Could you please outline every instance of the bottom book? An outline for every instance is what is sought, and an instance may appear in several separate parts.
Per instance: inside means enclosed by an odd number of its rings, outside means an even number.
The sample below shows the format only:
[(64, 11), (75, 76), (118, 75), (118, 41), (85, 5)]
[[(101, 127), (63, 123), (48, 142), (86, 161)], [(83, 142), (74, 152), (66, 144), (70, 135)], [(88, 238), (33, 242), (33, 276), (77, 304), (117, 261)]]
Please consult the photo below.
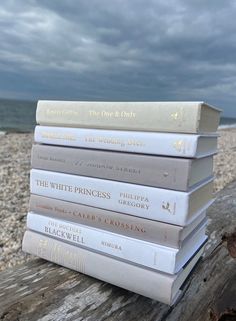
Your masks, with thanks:
[(23, 251), (40, 257), (47, 260), (82, 273), (142, 295), (169, 305), (173, 305), (181, 294), (181, 286), (203, 253), (204, 244), (177, 274), (173, 275), (157, 271), (132, 264), (107, 256), (72, 245), (29, 230), (25, 232), (22, 247)]

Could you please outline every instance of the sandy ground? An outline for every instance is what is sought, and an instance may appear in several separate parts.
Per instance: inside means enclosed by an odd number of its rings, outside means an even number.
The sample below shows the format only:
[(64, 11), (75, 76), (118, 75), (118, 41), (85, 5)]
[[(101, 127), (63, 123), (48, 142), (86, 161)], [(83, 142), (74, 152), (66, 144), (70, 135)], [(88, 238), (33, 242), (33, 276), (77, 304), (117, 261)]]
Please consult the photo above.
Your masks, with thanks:
[[(7, 268), (31, 259), (31, 257), (24, 254), (21, 250), (21, 243), (26, 223), (26, 217), (29, 199), (29, 181), (30, 159), (30, 153), (33, 140), (33, 134), (28, 134), (11, 133), (4, 135), (0, 135), (0, 270)], [(236, 129), (225, 130), (220, 131), (219, 144), (219, 151), (218, 155), (214, 157), (214, 172), (216, 177), (215, 182), (215, 191), (218, 191), (230, 182), (236, 178)]]

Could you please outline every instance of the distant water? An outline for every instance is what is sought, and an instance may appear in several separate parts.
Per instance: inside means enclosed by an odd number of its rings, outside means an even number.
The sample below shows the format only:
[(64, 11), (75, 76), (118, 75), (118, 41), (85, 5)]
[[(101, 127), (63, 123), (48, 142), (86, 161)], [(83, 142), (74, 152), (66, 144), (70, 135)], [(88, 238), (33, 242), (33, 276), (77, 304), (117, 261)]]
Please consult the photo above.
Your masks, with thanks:
[(32, 132), (36, 124), (36, 102), (30, 101), (8, 100), (4, 99), (0, 99), (0, 131), (13, 132)]
[(223, 117), (222, 116), (220, 120), (220, 124), (219, 128), (223, 129), (224, 128), (236, 128), (236, 118)]
[[(0, 99), (0, 132), (32, 132), (36, 124), (35, 117), (36, 119), (36, 108), (37, 102), (33, 101), (26, 101), (12, 100)], [(236, 127), (236, 118), (222, 117), (220, 121), (220, 128)]]

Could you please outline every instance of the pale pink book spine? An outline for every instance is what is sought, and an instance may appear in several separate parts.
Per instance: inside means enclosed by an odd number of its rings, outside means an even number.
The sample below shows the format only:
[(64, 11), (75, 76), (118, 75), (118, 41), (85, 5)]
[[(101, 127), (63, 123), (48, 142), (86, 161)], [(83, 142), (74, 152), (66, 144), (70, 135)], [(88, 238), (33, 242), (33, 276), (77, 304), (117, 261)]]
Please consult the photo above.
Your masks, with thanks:
[(31, 194), (30, 201), (29, 211), (77, 223), (102, 229), (116, 233), (119, 233), (127, 236), (176, 248), (180, 248), (182, 241), (181, 233), (183, 229), (183, 227), (145, 219), (112, 211), (102, 209), (60, 200), (41, 196), (33, 194)]

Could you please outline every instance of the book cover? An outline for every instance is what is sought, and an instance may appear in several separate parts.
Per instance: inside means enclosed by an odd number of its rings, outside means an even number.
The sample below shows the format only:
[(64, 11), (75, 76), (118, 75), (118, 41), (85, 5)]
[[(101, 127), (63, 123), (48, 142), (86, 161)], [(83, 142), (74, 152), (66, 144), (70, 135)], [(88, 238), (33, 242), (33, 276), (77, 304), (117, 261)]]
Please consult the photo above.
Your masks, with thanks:
[(77, 203), (96, 207), (146, 218), (183, 226), (188, 224), (192, 221), (213, 202), (213, 197), (212, 193), (213, 185), (212, 179), (194, 189), (188, 192), (183, 192), (163, 189), (126, 183), (87, 177), (47, 171), (32, 169), (30, 177), (30, 185), (31, 193)]
[(216, 132), (219, 122), (220, 110), (213, 107), (203, 102), (96, 102), (74, 101), (45, 101), (38, 101), (36, 116), (37, 122), (42, 125), (50, 125), (76, 127), (99, 128), (109, 129), (128, 130), (171, 132), (193, 133)]
[(190, 188), (213, 175), (213, 157), (211, 156), (198, 159), (189, 159), (136, 154), (132, 153), (114, 152), (99, 150), (93, 150), (81, 148), (72, 148), (40, 144), (34, 144), (32, 148), (31, 164), (32, 168), (60, 172), (77, 175), (95, 177), (105, 179), (114, 180), (150, 186), (177, 190), (188, 191)]
[(36, 126), (34, 138), (35, 138), (35, 142), (44, 144), (77, 147), (108, 150), (135, 153), (159, 155), (178, 157), (195, 158), (204, 157), (215, 154), (217, 151), (217, 135), (198, 135), (186, 134), (168, 133), (138, 132), (111, 130), (76, 128), (57, 127), (51, 126)]
[(29, 212), (27, 216), (27, 228), (34, 231), (80, 246), (122, 259), (134, 263), (160, 271), (172, 274), (176, 274), (185, 264), (203, 243), (207, 238), (205, 234), (206, 222), (203, 222), (199, 228), (183, 246), (181, 249), (176, 249), (161, 245), (132, 238), (122, 235), (91, 227), (51, 217), (49, 217), (35, 213)]
[(88, 275), (101, 280), (134, 292), (150, 298), (170, 305), (174, 304), (181, 294), (180, 288), (183, 283), (201, 256), (205, 247), (201, 247), (199, 250), (183, 268), (177, 275), (171, 275), (150, 269), (146, 269), (138, 265), (132, 264), (107, 256), (72, 245), (31, 231), (26, 231), (23, 240), (22, 247), (23, 251), (40, 257), (47, 260)]
[(183, 244), (192, 234), (206, 218), (206, 211), (204, 211), (190, 224), (184, 227), (146, 219), (113, 211), (106, 210), (94, 207), (83, 205), (42, 196), (31, 194), (29, 205), (29, 211), (48, 216), (53, 217), (67, 221), (85, 225), (101, 229), (139, 239), (150, 242), (161, 244), (170, 247), (181, 248)]

